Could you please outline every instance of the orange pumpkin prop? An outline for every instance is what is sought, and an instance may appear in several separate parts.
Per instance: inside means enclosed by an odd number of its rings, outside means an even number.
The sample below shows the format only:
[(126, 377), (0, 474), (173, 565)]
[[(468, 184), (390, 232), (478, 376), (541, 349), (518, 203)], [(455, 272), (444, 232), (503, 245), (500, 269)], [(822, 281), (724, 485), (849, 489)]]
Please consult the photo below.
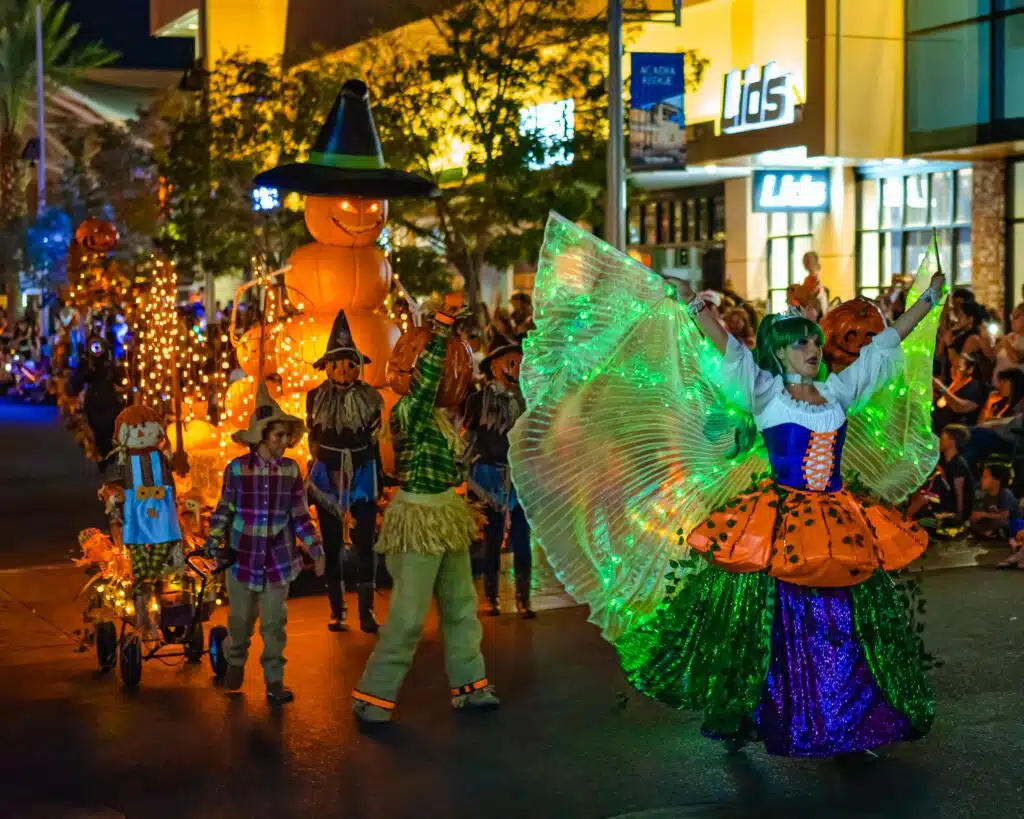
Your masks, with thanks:
[[(444, 408), (456, 407), (463, 400), (472, 382), (473, 372), (471, 348), (463, 339), (453, 337), (448, 339), (444, 367), (434, 406)], [(429, 329), (415, 326), (403, 335), (395, 346), (387, 367), (388, 384), (397, 393), (404, 396), (410, 392), (413, 373), (417, 360), (433, 336)]]
[(108, 221), (90, 217), (84, 220), (79, 226), (75, 234), (75, 238), (79, 245), (92, 252), (105, 253), (111, 251), (118, 245), (119, 235), (115, 226)]
[(826, 363), (831, 371), (837, 373), (849, 366), (858, 358), (860, 350), (872, 340), (874, 336), (884, 331), (886, 326), (884, 317), (876, 305), (861, 296), (841, 304), (827, 313), (821, 323), (826, 339), (823, 351)]
[(312, 242), (297, 249), (287, 261), (291, 268), (286, 274), (287, 284), (301, 295), (300, 300), (309, 300), (308, 312), (318, 315), (327, 315), (332, 320), (340, 308), (348, 312), (378, 308), (389, 292), (391, 273), (389, 264), (382, 250), (376, 247), (341, 247)]
[(261, 330), (260, 326), (254, 326), (244, 333), (235, 350), (239, 366), (246, 375), (256, 377), (260, 376), (260, 369), (262, 361), (262, 375), (266, 376), (277, 371), (277, 363), (275, 347), (275, 341), (268, 329), (263, 332), (263, 343), (261, 352)]
[(314, 239), (321, 244), (346, 247), (368, 247), (374, 245), (381, 233), (388, 216), (388, 202), (381, 199), (366, 199), (352, 196), (337, 197), (311, 196), (306, 198), (305, 211), (305, 222)]

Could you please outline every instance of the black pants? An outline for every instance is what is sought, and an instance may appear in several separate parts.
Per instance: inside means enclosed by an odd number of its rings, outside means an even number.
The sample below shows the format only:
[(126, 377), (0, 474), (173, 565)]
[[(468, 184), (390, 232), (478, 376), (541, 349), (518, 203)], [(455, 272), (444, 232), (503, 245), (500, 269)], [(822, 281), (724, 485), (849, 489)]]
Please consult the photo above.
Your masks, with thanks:
[[(317, 508), (326, 559), (325, 580), (333, 615), (339, 617), (344, 610), (343, 595), (345, 591), (343, 565), (344, 547), (342, 521), (318, 504)], [(373, 550), (375, 543), (377, 508), (375, 503), (364, 501), (353, 504), (350, 510), (353, 518), (352, 538), (353, 548), (357, 559), (356, 582), (373, 584), (376, 571), (376, 556)]]
[[(530, 529), (521, 504), (510, 512), (509, 544), (513, 553), (516, 578), (528, 578), (532, 567), (532, 556), (530, 546)], [(484, 545), (482, 566), (484, 574), (494, 576), (500, 572), (501, 550), (504, 533), (505, 511), (487, 506), (486, 523), (484, 529)]]

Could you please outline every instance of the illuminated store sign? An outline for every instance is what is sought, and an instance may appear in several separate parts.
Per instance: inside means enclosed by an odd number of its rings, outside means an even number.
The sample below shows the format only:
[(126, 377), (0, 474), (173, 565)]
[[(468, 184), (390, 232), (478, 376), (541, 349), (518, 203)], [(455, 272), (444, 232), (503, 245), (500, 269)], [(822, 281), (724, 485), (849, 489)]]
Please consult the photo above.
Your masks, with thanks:
[(830, 208), (830, 170), (796, 170), (790, 171), (758, 170), (753, 173), (753, 211), (762, 213), (785, 212), (828, 212)]
[(760, 67), (753, 65), (741, 72), (738, 68), (728, 73), (724, 80), (721, 126), (723, 133), (728, 134), (790, 124), (795, 121), (795, 106), (790, 75), (782, 73), (774, 61)]

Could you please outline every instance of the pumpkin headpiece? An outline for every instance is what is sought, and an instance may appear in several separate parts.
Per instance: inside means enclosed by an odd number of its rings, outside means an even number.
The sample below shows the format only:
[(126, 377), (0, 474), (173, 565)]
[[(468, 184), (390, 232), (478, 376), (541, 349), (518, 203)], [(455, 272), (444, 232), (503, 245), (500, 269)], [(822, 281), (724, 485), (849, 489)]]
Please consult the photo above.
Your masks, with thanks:
[(277, 188), (315, 196), (353, 196), (378, 199), (431, 197), (437, 191), (434, 183), (420, 176), (386, 167), (377, 131), (371, 112), (367, 85), (359, 80), (347, 80), (343, 86), (315, 141), (307, 162), (284, 164), (255, 176), (254, 185)]
[(492, 377), (491, 364), (495, 358), (508, 353), (515, 352), (522, 353), (523, 349), (520, 343), (505, 336), (499, 333), (495, 333), (487, 354), (480, 362), (480, 369), (487, 377)]
[(826, 335), (826, 340), (823, 350), (823, 354), (831, 372), (839, 373), (857, 359), (862, 348), (870, 342), (874, 336), (885, 330), (886, 324), (882, 313), (874, 303), (862, 296), (841, 304), (829, 311), (822, 320), (821, 325)]
[[(447, 408), (459, 406), (471, 386), (473, 375), (473, 364), (472, 351), (466, 342), (456, 336), (448, 337), (443, 371), (434, 402), (436, 407)], [(400, 395), (407, 395), (412, 391), (415, 368), (420, 355), (434, 337), (432, 331), (426, 327), (412, 327), (400, 337), (393, 350), (387, 366), (387, 377), (390, 388)]]
[(357, 347), (354, 341), (344, 310), (339, 310), (334, 322), (327, 344), (327, 349), (324, 355), (313, 364), (314, 368), (320, 370), (324, 369), (327, 363), (345, 358), (351, 359), (359, 365), (372, 363), (372, 359), (362, 354)]

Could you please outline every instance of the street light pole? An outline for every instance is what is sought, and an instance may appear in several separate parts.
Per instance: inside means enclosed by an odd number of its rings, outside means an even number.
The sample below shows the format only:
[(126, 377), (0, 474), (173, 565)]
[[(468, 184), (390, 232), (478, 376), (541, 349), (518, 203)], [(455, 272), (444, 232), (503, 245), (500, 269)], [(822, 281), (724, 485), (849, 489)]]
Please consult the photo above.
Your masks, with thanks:
[(44, 63), (42, 28), (42, 8), (41, 3), (37, 3), (35, 9), (35, 36), (36, 46), (35, 51), (36, 61), (38, 150), (39, 154), (37, 169), (38, 176), (37, 181), (37, 211), (40, 215), (46, 208), (46, 145), (45, 112)]
[(608, 108), (609, 130), (607, 153), (607, 183), (605, 225), (605, 240), (619, 250), (625, 250), (625, 224), (626, 204), (624, 108), (623, 59), (623, 0), (608, 0), (608, 30), (609, 52), (608, 90), (609, 98)]
[[(199, 0), (198, 17), (198, 30), (196, 52), (202, 79), (201, 103), (205, 128), (210, 129), (209, 86), (209, 77), (210, 61), (208, 51), (208, 0)], [(203, 273), (204, 309), (208, 326), (215, 318), (215, 283), (213, 271), (204, 264), (200, 255), (200, 265)], [(212, 189), (212, 181), (210, 177), (211, 158), (209, 154), (211, 146), (207, 145), (208, 152), (205, 158), (206, 168), (207, 196)]]

